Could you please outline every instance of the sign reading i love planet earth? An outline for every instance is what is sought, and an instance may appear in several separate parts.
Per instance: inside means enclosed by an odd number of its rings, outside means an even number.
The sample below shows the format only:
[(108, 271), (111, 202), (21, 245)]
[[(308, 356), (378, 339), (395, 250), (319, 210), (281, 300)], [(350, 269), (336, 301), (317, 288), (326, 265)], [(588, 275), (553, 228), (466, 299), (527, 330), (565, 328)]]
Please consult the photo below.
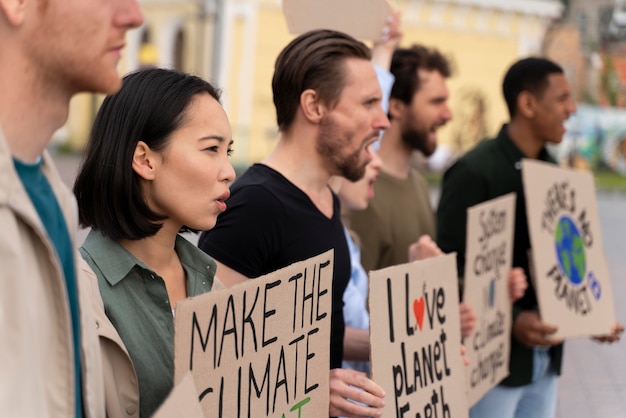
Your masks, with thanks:
[(530, 160), (522, 160), (522, 172), (533, 263), (533, 282), (536, 289), (542, 321), (559, 327), (555, 337), (591, 336), (609, 334), (612, 326), (616, 323), (612, 288), (603, 248), (593, 177), (591, 173), (561, 168), (551, 164)]
[(468, 209), (467, 228), (466, 262), (464, 276), (464, 291), (463, 300), (471, 306), (476, 314), (477, 322), (473, 332), (464, 341), (470, 363), (466, 370), (466, 381), (469, 405), (472, 405), (482, 398), (485, 393), (509, 374), (508, 366), (509, 360), (511, 324), (511, 302), (509, 293), (508, 276), (512, 262), (513, 240), (516, 196), (513, 192), (504, 196), (479, 204)]
[(460, 351), (460, 326), (456, 261), (456, 253), (450, 254), (370, 272), (370, 332), (372, 377), (385, 391), (387, 395), (382, 417), (402, 417), (421, 418), (448, 417), (461, 418), (469, 416), (465, 385), (465, 372)]

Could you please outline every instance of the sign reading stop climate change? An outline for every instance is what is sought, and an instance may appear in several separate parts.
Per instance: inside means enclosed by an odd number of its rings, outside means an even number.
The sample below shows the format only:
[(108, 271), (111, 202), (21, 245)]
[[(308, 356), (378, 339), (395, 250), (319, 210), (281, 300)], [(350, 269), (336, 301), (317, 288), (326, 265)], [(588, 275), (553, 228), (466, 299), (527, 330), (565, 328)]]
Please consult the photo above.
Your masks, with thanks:
[(464, 300), (473, 308), (477, 318), (476, 326), (471, 334), (464, 340), (470, 364), (467, 368), (466, 382), (469, 404), (473, 405), (490, 389), (508, 375), (511, 323), (511, 302), (509, 293), (508, 276), (512, 262), (513, 241), (516, 195), (512, 193), (468, 208), (467, 227), (466, 261), (464, 276)]
[(533, 262), (533, 282), (535, 286), (542, 320), (559, 328), (554, 337), (569, 337), (608, 334), (616, 321), (611, 283), (603, 247), (593, 178), (591, 173), (561, 168), (555, 165), (531, 160), (522, 160), (522, 171)]

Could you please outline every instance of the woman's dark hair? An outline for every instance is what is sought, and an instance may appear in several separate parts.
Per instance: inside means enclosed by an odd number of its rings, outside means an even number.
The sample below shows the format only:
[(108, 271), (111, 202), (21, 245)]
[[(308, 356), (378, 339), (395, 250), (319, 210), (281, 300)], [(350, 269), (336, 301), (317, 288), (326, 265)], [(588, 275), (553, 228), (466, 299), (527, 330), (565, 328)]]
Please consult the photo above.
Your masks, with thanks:
[(152, 150), (159, 151), (165, 148), (172, 132), (179, 128), (184, 121), (186, 110), (196, 95), (206, 93), (219, 101), (220, 91), (201, 78), (176, 71), (152, 68), (138, 71), (124, 77), (120, 91), (113, 95), (106, 97), (94, 120), (84, 158), (73, 188), (78, 202), (80, 224), (84, 227), (90, 227), (117, 241), (123, 239), (135, 240), (154, 235), (161, 227), (161, 221), (168, 217), (150, 209), (144, 197), (139, 176), (132, 170), (132, 161), (137, 143), (143, 140)]

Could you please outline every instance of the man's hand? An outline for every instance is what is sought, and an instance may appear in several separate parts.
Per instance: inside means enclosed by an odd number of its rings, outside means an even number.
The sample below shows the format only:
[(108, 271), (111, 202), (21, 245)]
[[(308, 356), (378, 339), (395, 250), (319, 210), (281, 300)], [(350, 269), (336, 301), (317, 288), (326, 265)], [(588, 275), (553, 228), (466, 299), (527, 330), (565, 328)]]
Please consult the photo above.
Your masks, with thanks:
[(517, 267), (510, 270), (508, 278), (509, 288), (511, 302), (514, 302), (524, 296), (526, 290), (528, 286), (527, 278), (522, 268)]
[(417, 241), (409, 246), (408, 251), (408, 258), (410, 262), (421, 260), (432, 257), (438, 256), (444, 254), (441, 250), (429, 235), (422, 235)]
[(475, 327), (476, 321), (476, 317), (475, 313), (469, 304), (465, 302), (461, 302), (459, 306), (460, 310), (461, 336), (462, 338), (466, 338), (471, 334)]
[(624, 326), (618, 322), (612, 328), (610, 334), (606, 335), (592, 337), (595, 341), (603, 343), (611, 343), (619, 341), (622, 333), (624, 332)]
[(402, 38), (403, 34), (401, 30), (401, 19), (399, 11), (394, 11), (392, 15), (387, 18), (387, 23), (384, 28), (379, 39), (373, 40), (372, 57), (371, 61), (374, 65), (385, 69), (389, 69), (393, 53), (398, 46)]
[(548, 337), (559, 329), (557, 327), (543, 322), (542, 322), (537, 311), (522, 311), (516, 318), (513, 324), (512, 333), (517, 340), (528, 347), (533, 347), (538, 346), (547, 347), (559, 344), (563, 342), (563, 338), (555, 339)]
[[(375, 383), (363, 373), (354, 370), (346, 369), (330, 369), (330, 397), (329, 416), (361, 417), (379, 417), (382, 413), (381, 409), (385, 404), (384, 400), (385, 394), (382, 388)], [(359, 402), (368, 406), (360, 405), (350, 401), (349, 399)]]
[(461, 344), (461, 354), (463, 362), (464, 365), (467, 366), (470, 364), (470, 360), (466, 355), (466, 349), (465, 345)]

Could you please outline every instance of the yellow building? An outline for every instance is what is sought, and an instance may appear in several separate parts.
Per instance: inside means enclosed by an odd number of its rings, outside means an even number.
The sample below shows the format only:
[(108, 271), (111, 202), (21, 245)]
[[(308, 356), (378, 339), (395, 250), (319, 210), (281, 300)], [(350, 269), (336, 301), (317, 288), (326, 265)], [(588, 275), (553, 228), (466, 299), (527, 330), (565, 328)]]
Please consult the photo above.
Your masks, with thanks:
[[(150, 60), (160, 66), (183, 69), (206, 77), (224, 90), (223, 102), (232, 124), (235, 143), (234, 164), (245, 165), (262, 159), (271, 151), (278, 136), (271, 90), (273, 67), (277, 54), (294, 37), (288, 31), (280, 0), (223, 0), (201, 1), (179, 0), (142, 0), (147, 22), (142, 29), (130, 33), (123, 70), (131, 70)], [(556, 0), (396, 0), (394, 6), (402, 11), (404, 37), (402, 46), (418, 43), (438, 48), (453, 61), (455, 72), (449, 83), (451, 95), (450, 103), (455, 118), (440, 132), (441, 149), (449, 154), (465, 149), (483, 136), (494, 134), (507, 116), (501, 93), (501, 82), (505, 69), (520, 56), (540, 54), (545, 33), (552, 21), (562, 14), (562, 4)], [(83, 143), (85, 135), (84, 127), (68, 129), (77, 144)], [(78, 108), (92, 112), (96, 101), (80, 97)], [(85, 125), (85, 116), (72, 123)], [(73, 107), (72, 114), (81, 112)]]

